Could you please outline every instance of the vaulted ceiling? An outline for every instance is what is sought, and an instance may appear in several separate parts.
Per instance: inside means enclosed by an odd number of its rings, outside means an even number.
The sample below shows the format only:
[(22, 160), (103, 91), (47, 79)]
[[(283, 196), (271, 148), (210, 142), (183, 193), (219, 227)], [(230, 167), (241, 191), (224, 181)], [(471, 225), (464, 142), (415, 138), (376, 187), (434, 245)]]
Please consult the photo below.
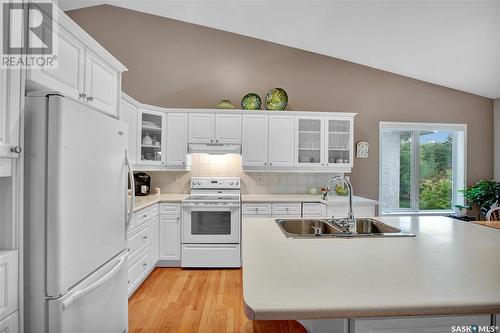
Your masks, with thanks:
[(248, 1), (236, 0), (214, 1), (209, 0), (201, 1), (93, 1), (59, 0), (60, 9), (68, 10), (103, 4), (108, 4), (253, 37), (341, 59), (490, 98), (500, 98), (500, 1), (413, 1), (409, 0), (389, 1), (316, 1), (294, 0)]

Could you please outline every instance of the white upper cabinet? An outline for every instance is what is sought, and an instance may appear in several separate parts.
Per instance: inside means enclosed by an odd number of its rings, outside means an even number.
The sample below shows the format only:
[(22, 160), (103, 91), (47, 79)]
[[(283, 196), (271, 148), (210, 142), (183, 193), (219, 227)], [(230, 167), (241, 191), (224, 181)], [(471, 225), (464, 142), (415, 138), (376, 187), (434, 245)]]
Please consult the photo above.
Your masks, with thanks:
[(269, 166), (286, 166), (286, 167), (294, 165), (295, 148), (295, 117), (292, 115), (269, 115), (269, 131), (268, 158)]
[(167, 122), (167, 154), (166, 165), (186, 165), (187, 161), (188, 145), (187, 141), (188, 125), (188, 113), (168, 113)]
[(326, 160), (325, 162), (328, 167), (347, 167), (352, 168), (353, 164), (353, 117), (333, 117), (327, 116), (325, 119), (325, 124)]
[(316, 167), (325, 165), (324, 158), (324, 116), (296, 116), (296, 138), (295, 142), (296, 148), (296, 157), (295, 164), (301, 166), (312, 166)]
[(137, 132), (138, 124), (138, 109), (135, 105), (128, 101), (122, 98), (121, 100), (120, 115), (120, 119), (128, 124), (128, 156), (131, 163), (135, 164), (137, 157), (137, 142), (138, 136)]
[[(121, 82), (121, 73), (127, 69), (63, 12), (59, 10), (57, 20), (52, 20), (52, 25), (57, 27), (55, 38), (57, 39), (57, 66), (53, 69), (44, 68), (40, 69), (32, 68), (27, 71), (27, 77), (28, 81), (26, 85), (28, 91), (47, 89), (57, 91), (65, 96), (86, 104), (98, 110), (115, 117), (119, 116), (118, 111), (120, 104)], [(51, 28), (47, 25), (43, 25), (42, 34), (52, 34)], [(34, 39), (27, 42), (34, 43)], [(43, 21), (48, 22), (48, 19)]]
[(8, 70), (0, 70), (0, 176), (9, 176), (11, 171), (10, 167), (11, 163), (7, 158), (17, 158), (22, 150), (19, 145), (20, 125), (20, 113), (22, 93), (21, 90), (21, 70), (10, 69)]
[(189, 116), (189, 143), (213, 143), (215, 139), (214, 137), (215, 129), (215, 114), (205, 113), (200, 114), (192, 113)]
[(189, 116), (189, 143), (210, 143), (241, 144), (241, 114), (222, 114), (204, 113), (191, 113)]
[(215, 139), (215, 143), (234, 144), (241, 144), (241, 115), (237, 114), (216, 114)]
[(117, 115), (117, 107), (119, 96), (121, 75), (101, 58), (87, 48), (86, 52), (85, 73), (85, 98), (89, 105), (106, 113), (115, 116)]
[(268, 122), (268, 114), (253, 114), (251, 115), (243, 115), (242, 128), (242, 162), (243, 166), (261, 166), (259, 167), (267, 166), (268, 158), (268, 135), (269, 131)]
[(141, 108), (139, 108), (139, 121), (138, 140), (139, 150), (138, 163), (145, 165), (160, 165), (164, 164), (165, 160), (166, 143), (165, 136), (166, 123), (167, 114), (163, 112)]
[[(82, 100), (84, 88), (85, 45), (67, 31), (64, 27), (59, 26), (57, 35), (58, 41), (58, 66), (54, 69), (31, 69), (29, 79), (37, 83), (42, 86), (52, 89), (74, 99)], [(43, 29), (43, 34), (52, 34), (51, 29), (44, 24)]]

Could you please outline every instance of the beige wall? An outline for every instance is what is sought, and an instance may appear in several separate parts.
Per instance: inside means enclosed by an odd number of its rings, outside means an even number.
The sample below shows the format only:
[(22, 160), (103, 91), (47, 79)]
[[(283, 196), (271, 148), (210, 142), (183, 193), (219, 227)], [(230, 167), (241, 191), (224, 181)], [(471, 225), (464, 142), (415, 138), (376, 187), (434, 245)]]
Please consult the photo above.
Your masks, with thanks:
[(356, 159), (352, 177), (357, 194), (374, 198), (378, 198), (378, 121), (398, 121), (464, 123), (468, 124), (468, 183), (493, 177), (493, 101), (488, 99), (325, 56), (217, 30), (110, 6), (98, 6), (67, 13), (100, 43), (128, 67), (130, 71), (124, 75), (123, 88), (125, 92), (141, 102), (167, 107), (214, 107), (220, 99), (229, 98), (237, 105), (245, 92), (256, 91), (261, 97), (271, 88), (278, 86), (287, 89), (290, 101), (289, 110), (343, 111), (359, 113), (355, 122), (355, 141), (365, 140), (371, 144), (370, 157), (366, 159)]
[(496, 99), (494, 102), (494, 178), (498, 181), (500, 181), (500, 99)]

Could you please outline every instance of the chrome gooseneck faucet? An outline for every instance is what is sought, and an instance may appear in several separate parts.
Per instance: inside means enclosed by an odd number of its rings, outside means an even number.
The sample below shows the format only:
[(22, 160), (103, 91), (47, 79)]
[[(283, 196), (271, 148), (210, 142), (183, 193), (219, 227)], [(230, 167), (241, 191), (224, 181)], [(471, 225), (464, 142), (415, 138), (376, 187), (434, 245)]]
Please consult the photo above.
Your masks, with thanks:
[(347, 185), (349, 192), (349, 201), (348, 214), (346, 218), (335, 218), (333, 215), (331, 221), (336, 225), (340, 227), (347, 233), (356, 233), (357, 228), (356, 227), (356, 219), (353, 212), (352, 202), (352, 198), (353, 194), (352, 185), (348, 179), (344, 176), (333, 176), (329, 181), (326, 186), (326, 192), (324, 198), (326, 201), (330, 194), (332, 184), (339, 184), (343, 186)]

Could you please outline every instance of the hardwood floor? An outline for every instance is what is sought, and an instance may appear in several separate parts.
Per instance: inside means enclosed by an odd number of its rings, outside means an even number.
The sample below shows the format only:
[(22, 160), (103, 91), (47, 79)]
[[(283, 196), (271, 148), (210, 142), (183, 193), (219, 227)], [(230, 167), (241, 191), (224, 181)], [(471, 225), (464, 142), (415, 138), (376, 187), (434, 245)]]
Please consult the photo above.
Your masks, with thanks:
[(158, 332), (173, 333), (222, 333), (227, 332), (256, 333), (305, 333), (306, 331), (301, 325), (294, 321), (249, 321), (243, 313), (242, 300), (242, 284), (241, 271), (233, 269), (201, 270), (183, 270), (179, 268), (156, 268), (148, 278), (129, 300), (129, 332), (134, 333)]

